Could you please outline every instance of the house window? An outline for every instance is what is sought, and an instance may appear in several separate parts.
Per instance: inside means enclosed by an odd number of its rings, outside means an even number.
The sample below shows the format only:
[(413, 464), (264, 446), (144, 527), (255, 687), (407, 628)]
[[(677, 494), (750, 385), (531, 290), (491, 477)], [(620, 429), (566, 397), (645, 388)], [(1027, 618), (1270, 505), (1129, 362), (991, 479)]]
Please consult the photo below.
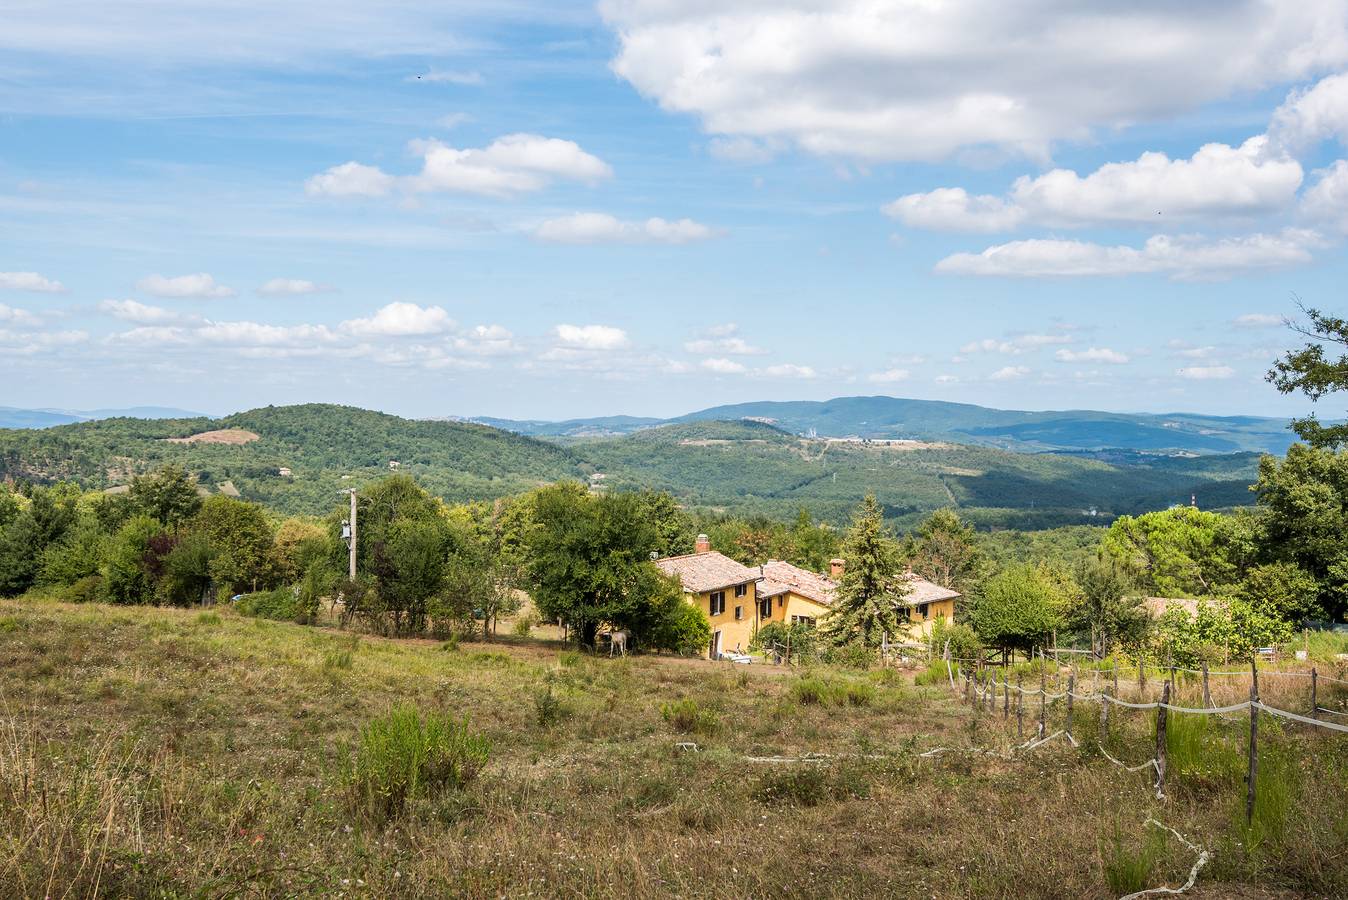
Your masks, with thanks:
[(772, 615), (772, 603), (771, 598), (766, 598), (759, 601), (759, 615), (761, 619), (770, 619)]
[(815, 623), (815, 617), (797, 615), (792, 615), (792, 624), (799, 624), (812, 627)]
[(710, 595), (709, 611), (711, 616), (716, 616), (724, 613), (726, 607), (724, 591), (717, 591)]
[(924, 603), (919, 605), (918, 609), (922, 619), (926, 621), (929, 617), (929, 603)]
[(735, 594), (736, 598), (743, 597), (747, 594), (747, 585), (743, 584), (735, 585)]
[(784, 607), (785, 601), (785, 595), (778, 596), (778, 605), (779, 609)]
[(735, 606), (735, 619), (739, 620), (743, 619), (743, 606)]

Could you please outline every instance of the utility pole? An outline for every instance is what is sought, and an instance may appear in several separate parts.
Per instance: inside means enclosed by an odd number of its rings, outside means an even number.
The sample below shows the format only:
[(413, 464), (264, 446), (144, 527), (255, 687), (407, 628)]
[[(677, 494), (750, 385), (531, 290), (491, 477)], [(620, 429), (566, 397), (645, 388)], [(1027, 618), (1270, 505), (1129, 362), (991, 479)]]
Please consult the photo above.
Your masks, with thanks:
[(343, 530), (348, 541), (349, 549), (349, 580), (354, 582), (356, 578), (357, 554), (357, 491), (353, 488), (343, 491), (349, 494), (350, 502), (350, 508), (349, 519)]

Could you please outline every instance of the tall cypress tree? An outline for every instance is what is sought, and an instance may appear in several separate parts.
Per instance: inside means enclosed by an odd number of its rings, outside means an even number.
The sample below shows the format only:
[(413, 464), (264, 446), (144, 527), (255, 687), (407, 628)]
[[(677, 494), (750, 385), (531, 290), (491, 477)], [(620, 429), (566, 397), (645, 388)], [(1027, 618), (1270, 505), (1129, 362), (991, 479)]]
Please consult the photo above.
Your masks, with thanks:
[(830, 611), (820, 625), (826, 639), (838, 645), (859, 641), (868, 647), (878, 646), (884, 633), (896, 637), (903, 625), (899, 604), (908, 587), (901, 581), (900, 549), (898, 543), (885, 528), (882, 511), (874, 495), (868, 495), (857, 510), (843, 543), (842, 554), (846, 564)]

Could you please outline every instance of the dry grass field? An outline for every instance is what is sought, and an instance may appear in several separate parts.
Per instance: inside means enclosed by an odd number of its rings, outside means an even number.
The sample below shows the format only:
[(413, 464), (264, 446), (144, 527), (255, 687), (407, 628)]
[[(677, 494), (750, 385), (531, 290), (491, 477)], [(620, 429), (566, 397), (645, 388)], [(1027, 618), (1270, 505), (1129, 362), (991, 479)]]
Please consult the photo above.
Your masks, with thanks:
[[(1110, 897), (1141, 888), (1183, 883), (1195, 853), (1144, 821), (1153, 816), (1213, 853), (1191, 897), (1327, 897), (1348, 895), (1348, 738), (1265, 720), (1259, 813), (1250, 829), (1243, 816), (1244, 725), (1206, 717), (1177, 727), (1167, 799), (1156, 800), (1145, 772), (1127, 773), (1102, 757), (1091, 739), (1075, 750), (1059, 740), (1013, 760), (978, 754), (917, 755), (937, 746), (1004, 748), (1016, 742), (998, 713), (976, 712), (951, 697), (948, 686), (918, 686), (897, 670), (793, 673), (651, 657), (608, 660), (525, 639), (459, 645), (391, 640), (239, 617), (231, 612), (0, 602), (0, 897), (525, 897)], [(448, 726), (464, 755), (421, 767), (422, 781), (385, 791), (398, 749), (397, 722), (409, 717), (468, 722), (467, 734)], [(1109, 752), (1130, 763), (1148, 758), (1149, 718), (1117, 715)], [(1078, 708), (1077, 733), (1094, 737), (1097, 711)], [(809, 753), (829, 755), (824, 762), (754, 762)]]

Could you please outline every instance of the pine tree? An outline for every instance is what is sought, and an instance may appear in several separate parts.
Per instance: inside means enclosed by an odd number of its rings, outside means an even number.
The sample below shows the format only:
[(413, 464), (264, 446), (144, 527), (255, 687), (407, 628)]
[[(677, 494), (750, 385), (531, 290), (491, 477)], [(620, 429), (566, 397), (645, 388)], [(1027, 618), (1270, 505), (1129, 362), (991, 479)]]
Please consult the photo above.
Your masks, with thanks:
[(895, 637), (903, 627), (899, 604), (907, 588), (900, 579), (900, 549), (898, 543), (886, 530), (881, 509), (873, 495), (868, 495), (858, 509), (844, 540), (842, 552), (846, 565), (835, 593), (832, 609), (821, 624), (824, 636), (837, 646), (858, 641), (868, 647), (879, 646), (883, 633)]

